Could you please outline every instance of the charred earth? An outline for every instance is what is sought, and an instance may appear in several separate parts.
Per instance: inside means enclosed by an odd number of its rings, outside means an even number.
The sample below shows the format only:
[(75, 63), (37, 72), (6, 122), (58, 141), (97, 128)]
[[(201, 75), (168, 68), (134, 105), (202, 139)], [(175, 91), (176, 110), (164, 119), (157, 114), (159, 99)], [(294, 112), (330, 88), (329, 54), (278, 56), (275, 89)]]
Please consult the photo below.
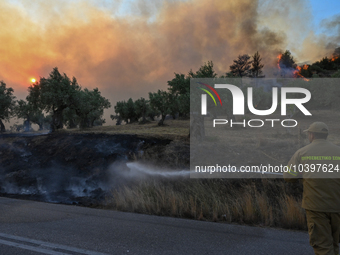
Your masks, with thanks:
[[(133, 160), (144, 160), (151, 161), (155, 164), (164, 164), (175, 167), (180, 166), (184, 167), (189, 165), (189, 146), (184, 142), (174, 141), (167, 139), (144, 137), (132, 135), (82, 134), (55, 133), (42, 135), (31, 135), (9, 134), (0, 136), (0, 196), (29, 199), (48, 202), (92, 206), (100, 206), (104, 199), (107, 192), (115, 185), (119, 185), (120, 181), (117, 172), (122, 171), (129, 171), (126, 163)], [(171, 158), (176, 156), (176, 160)]]

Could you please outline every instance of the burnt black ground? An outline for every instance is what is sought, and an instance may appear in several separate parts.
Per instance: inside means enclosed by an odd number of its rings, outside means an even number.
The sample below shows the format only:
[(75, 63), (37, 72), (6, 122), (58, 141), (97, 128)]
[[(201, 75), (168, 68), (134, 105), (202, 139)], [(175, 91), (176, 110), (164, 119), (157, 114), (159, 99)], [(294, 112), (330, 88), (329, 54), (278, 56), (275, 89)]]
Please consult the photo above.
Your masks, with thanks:
[[(161, 162), (166, 146), (170, 145), (172, 141), (168, 139), (146, 138), (133, 135), (81, 134), (54, 133), (41, 135), (23, 134), (6, 134), (0, 136), (0, 195), (18, 198), (57, 203), (76, 204), (87, 206), (98, 206), (105, 197), (105, 192), (118, 181), (112, 168), (118, 168), (122, 171), (128, 170), (124, 164), (141, 155), (145, 158), (152, 159), (156, 163)], [(182, 164), (188, 164), (189, 158), (189, 147), (182, 147), (186, 153), (181, 153), (187, 161)]]

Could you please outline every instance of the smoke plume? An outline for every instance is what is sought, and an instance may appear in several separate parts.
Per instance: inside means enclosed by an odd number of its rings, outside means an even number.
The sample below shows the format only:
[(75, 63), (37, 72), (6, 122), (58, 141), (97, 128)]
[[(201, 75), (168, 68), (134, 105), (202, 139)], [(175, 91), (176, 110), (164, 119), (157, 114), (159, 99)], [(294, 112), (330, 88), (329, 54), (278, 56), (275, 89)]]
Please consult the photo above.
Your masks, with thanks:
[[(276, 65), (276, 57), (279, 52), (289, 48), (299, 61), (312, 61), (331, 53), (334, 49), (329, 45), (336, 45), (339, 40), (339, 33), (333, 37), (318, 36), (314, 33), (311, 20), (311, 12), (305, 0), (291, 1), (216, 0), (168, 1), (135, 1), (126, 6), (120, 1), (110, 4), (106, 1), (40, 1), (24, 1), (14, 4), (8, 1), (0, 1), (1, 14), (0, 19), (2, 26), (0, 30), (0, 50), (2, 57), (0, 63), (0, 79), (15, 89), (15, 93), (19, 98), (25, 96), (31, 77), (46, 77), (55, 65), (69, 76), (75, 76), (83, 87), (91, 88), (98, 87), (113, 105), (119, 100), (125, 100), (129, 98), (147, 97), (147, 93), (159, 89), (166, 89), (168, 80), (174, 77), (174, 72), (187, 73), (191, 68), (195, 71), (205, 62), (212, 60), (217, 73), (221, 75), (229, 71), (229, 67), (238, 55), (260, 53), (266, 68), (266, 76), (270, 77), (270, 67)], [(125, 8), (129, 9), (128, 14), (120, 13)], [(110, 109), (109, 114), (114, 112)]]

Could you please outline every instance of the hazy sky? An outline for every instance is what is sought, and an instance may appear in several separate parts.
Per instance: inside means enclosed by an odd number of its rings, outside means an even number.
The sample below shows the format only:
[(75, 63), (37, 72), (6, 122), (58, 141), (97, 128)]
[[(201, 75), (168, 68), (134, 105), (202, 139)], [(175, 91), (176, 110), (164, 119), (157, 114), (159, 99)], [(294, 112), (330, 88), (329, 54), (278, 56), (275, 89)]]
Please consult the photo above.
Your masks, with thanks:
[[(0, 5), (1, 12), (0, 45), (0, 79), (15, 90), (15, 95), (19, 98), (25, 98), (31, 78), (47, 77), (55, 66), (70, 77), (75, 76), (82, 87), (93, 88), (98, 87), (113, 105), (119, 100), (136, 99), (142, 96), (147, 97), (149, 92), (167, 88), (167, 81), (174, 77), (174, 73), (187, 73), (191, 68), (195, 71), (205, 62), (212, 60), (218, 75), (228, 72), (233, 60), (240, 54), (253, 54), (258, 50), (264, 59), (266, 77), (271, 77), (279, 52), (289, 49), (298, 62), (311, 62), (330, 55), (340, 43), (340, 0), (289, 0), (285, 1), (265, 0), (196, 0), (178, 1), (124, 0), (113, 1), (75, 0), (1, 0)], [(114, 113), (112, 108), (105, 112), (106, 120)]]

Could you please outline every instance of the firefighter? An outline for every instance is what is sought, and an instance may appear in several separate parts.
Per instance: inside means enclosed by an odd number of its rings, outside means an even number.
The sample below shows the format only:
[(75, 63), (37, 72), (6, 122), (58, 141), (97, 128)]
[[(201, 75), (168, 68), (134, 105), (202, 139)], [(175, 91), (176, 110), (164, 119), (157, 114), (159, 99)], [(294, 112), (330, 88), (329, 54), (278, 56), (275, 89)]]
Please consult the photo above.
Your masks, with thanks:
[(308, 129), (303, 132), (308, 132), (308, 137), (310, 144), (298, 150), (293, 156), (288, 164), (289, 171), (284, 173), (284, 179), (289, 182), (296, 182), (301, 178), (303, 185), (303, 193), (302, 208), (305, 208), (306, 214), (310, 245), (313, 247), (315, 254), (320, 254), (335, 255), (339, 254), (340, 216), (340, 147), (333, 144), (326, 140), (328, 135), (328, 128), (326, 124), (322, 122), (313, 122)]

